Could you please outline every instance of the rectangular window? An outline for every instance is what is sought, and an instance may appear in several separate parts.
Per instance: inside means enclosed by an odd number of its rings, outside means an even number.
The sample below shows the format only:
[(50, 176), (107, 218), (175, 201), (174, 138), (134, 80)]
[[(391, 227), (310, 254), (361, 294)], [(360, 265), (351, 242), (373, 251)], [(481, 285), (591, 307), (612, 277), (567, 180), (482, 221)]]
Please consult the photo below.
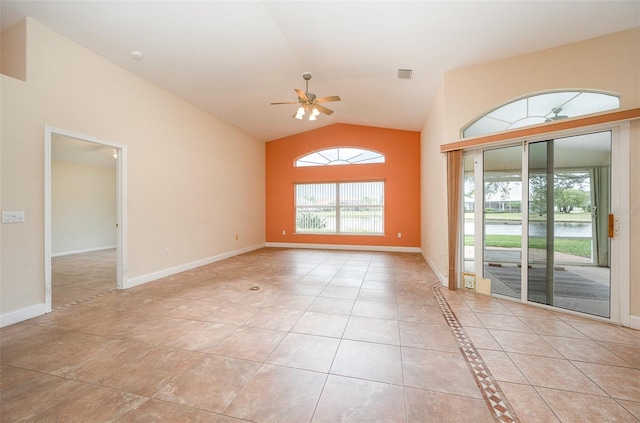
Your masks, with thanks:
[(384, 234), (384, 182), (380, 181), (369, 182), (326, 183), (312, 184), (295, 184), (296, 233), (304, 233), (349, 234), (356, 235), (369, 234), (380, 235)]

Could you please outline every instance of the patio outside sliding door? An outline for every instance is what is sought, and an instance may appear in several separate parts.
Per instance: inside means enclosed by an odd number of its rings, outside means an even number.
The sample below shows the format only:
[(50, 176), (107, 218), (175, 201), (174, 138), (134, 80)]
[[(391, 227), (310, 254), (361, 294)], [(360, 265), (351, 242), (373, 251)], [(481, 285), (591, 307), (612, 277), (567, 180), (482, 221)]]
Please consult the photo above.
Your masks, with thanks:
[(607, 232), (607, 216), (610, 206), (611, 132), (603, 132), (532, 143), (528, 144), (528, 179), (527, 298), (530, 301), (603, 317), (610, 317), (610, 242)]
[(482, 211), (483, 219), (483, 255), (484, 259), (483, 268), (483, 276), (492, 280), (492, 293), (521, 299), (522, 223), (521, 203), (522, 197), (522, 159), (523, 149), (521, 145), (516, 146), (487, 150), (483, 153), (483, 199), (484, 206)]

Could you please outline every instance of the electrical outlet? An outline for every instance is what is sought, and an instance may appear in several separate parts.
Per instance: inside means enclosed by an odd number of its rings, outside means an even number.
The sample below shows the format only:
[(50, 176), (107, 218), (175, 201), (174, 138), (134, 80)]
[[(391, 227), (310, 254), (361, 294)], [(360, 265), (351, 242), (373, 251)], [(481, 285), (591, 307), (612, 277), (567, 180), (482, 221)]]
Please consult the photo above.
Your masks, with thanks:
[(400, 238), (402, 237), (402, 233), (400, 232), (398, 232), (398, 236), (397, 234), (398, 238)]
[(286, 235), (286, 231), (284, 230), (282, 230), (282, 235)]
[(164, 252), (165, 255), (168, 255), (170, 251), (169, 247), (165, 247)]

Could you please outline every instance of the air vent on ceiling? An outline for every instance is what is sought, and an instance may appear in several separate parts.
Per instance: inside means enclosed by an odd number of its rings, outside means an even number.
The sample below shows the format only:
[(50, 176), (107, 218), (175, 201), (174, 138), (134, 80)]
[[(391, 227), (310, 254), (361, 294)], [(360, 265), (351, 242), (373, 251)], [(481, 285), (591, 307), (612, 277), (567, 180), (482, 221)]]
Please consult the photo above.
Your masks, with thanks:
[(398, 79), (411, 79), (412, 77), (412, 72), (414, 72), (410, 69), (398, 69)]

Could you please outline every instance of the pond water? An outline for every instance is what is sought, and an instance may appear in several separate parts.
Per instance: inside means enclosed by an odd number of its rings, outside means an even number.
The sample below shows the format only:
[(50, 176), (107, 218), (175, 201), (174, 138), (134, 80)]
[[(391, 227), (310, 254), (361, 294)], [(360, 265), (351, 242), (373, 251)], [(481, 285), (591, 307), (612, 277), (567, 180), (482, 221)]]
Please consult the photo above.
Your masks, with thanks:
[[(554, 235), (557, 237), (563, 237), (592, 238), (592, 227), (591, 222), (556, 222), (554, 226)], [(522, 229), (520, 222), (503, 222), (498, 221), (487, 223), (485, 228), (486, 234), (493, 235), (521, 235)], [(529, 225), (529, 234), (532, 236), (546, 236), (546, 222), (531, 222)], [(474, 235), (474, 221), (465, 221), (464, 230), (465, 235)]]

